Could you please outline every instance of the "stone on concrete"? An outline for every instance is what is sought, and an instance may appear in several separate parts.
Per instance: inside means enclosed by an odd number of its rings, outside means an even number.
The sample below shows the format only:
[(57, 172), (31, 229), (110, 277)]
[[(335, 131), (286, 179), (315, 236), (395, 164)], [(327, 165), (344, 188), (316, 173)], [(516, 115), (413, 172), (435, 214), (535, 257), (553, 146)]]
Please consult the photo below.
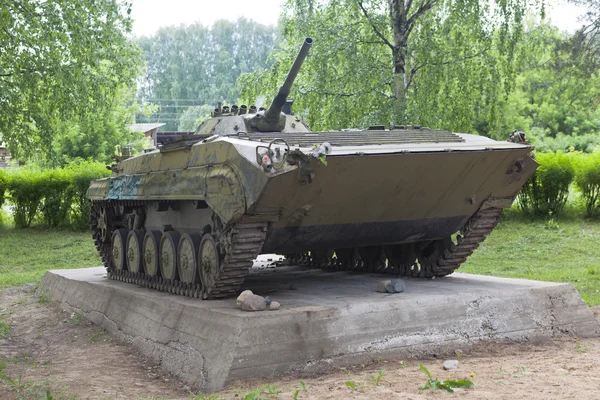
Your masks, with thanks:
[(261, 311), (266, 310), (267, 306), (265, 299), (261, 296), (253, 294), (248, 294), (242, 303), (240, 308), (244, 311)]
[(404, 280), (387, 280), (383, 280), (379, 281), (376, 291), (382, 293), (400, 293), (404, 291), (406, 287)]
[(388, 292), (391, 293), (400, 293), (404, 291), (406, 287), (405, 285), (405, 281), (403, 280), (392, 280), (386, 287)]
[(280, 306), (280, 303), (276, 301), (273, 301), (269, 304), (268, 309), (271, 311), (279, 310)]
[(443, 368), (444, 370), (457, 369), (459, 364), (458, 360), (445, 360), (443, 364)]
[(107, 280), (104, 267), (86, 269), (49, 271), (40, 284), (40, 291), (69, 311), (84, 313), (88, 320), (100, 325), (111, 335), (132, 345), (142, 353), (160, 363), (164, 369), (197, 390), (211, 393), (238, 379), (258, 378), (287, 373), (314, 374), (324, 370), (368, 362), (378, 356), (406, 358), (439, 354), (452, 354), (457, 348), (467, 352), (473, 344), (489, 341), (541, 341), (566, 335), (584, 338), (600, 335), (600, 326), (572, 285), (516, 279), (507, 279), (456, 273), (444, 278), (433, 280), (408, 279), (403, 296), (384, 296), (373, 291), (382, 276), (375, 274), (356, 274), (289, 267), (252, 271), (243, 288), (258, 293), (269, 293), (287, 306), (277, 312), (249, 313), (236, 308), (236, 298), (208, 301), (158, 292), (131, 284)]
[(388, 292), (387, 288), (389, 284), (390, 285), (392, 281), (390, 280), (382, 280), (378, 282), (378, 285), (376, 291), (382, 293), (386, 293)]
[(238, 297), (236, 303), (237, 307), (240, 308), (241, 308), (242, 303), (243, 303), (247, 296), (253, 294), (251, 290), (244, 290)]

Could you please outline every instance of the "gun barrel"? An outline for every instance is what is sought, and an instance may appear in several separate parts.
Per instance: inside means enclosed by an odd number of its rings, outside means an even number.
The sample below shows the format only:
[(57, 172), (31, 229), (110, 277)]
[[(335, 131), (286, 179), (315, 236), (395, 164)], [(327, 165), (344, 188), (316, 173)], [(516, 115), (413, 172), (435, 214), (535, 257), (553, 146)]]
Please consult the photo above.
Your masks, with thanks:
[(292, 85), (308, 53), (313, 41), (312, 38), (306, 37), (304, 42), (293, 64), (288, 73), (285, 81), (280, 88), (278, 93), (268, 110), (265, 113), (265, 118), (268, 123), (278, 123), (280, 114), (288, 96)]

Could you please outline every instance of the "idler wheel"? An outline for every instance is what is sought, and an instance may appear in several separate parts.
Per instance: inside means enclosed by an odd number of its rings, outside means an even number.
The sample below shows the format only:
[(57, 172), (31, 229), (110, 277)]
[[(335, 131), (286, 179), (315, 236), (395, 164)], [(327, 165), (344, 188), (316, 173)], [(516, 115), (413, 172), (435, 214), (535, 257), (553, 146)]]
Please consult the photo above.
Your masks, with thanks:
[(159, 276), (159, 264), (160, 266), (159, 249), (160, 241), (162, 236), (162, 232), (158, 231), (148, 231), (144, 237), (143, 242), (142, 250), (143, 256), (143, 262), (144, 270), (145, 274), (151, 277), (155, 277)]
[(167, 231), (162, 236), (159, 249), (160, 261), (160, 269), (162, 277), (170, 281), (174, 281), (178, 278), (177, 269), (177, 249), (181, 235), (175, 231)]
[(112, 255), (111, 259), (113, 267), (118, 270), (125, 270), (127, 266), (126, 263), (126, 254), (125, 250), (126, 246), (127, 234), (128, 233), (127, 229), (118, 229), (113, 232), (111, 243), (112, 250)]
[(216, 243), (212, 235), (207, 233), (203, 235), (202, 239), (199, 246), (198, 257), (198, 268), (202, 285), (203, 298), (207, 298), (209, 289), (214, 286), (217, 274), (219, 270), (220, 262), (220, 257)]
[(198, 252), (201, 239), (200, 235), (196, 233), (192, 233), (190, 234), (184, 233), (181, 237), (179, 241), (177, 253), (178, 261), (177, 263), (178, 267), (179, 279), (185, 283), (199, 283), (199, 272), (197, 267), (198, 263)]
[(134, 273), (139, 272), (143, 270), (143, 253), (142, 249), (144, 236), (144, 230), (130, 230), (127, 237), (126, 246), (127, 252), (126, 250), (127, 266), (128, 270)]

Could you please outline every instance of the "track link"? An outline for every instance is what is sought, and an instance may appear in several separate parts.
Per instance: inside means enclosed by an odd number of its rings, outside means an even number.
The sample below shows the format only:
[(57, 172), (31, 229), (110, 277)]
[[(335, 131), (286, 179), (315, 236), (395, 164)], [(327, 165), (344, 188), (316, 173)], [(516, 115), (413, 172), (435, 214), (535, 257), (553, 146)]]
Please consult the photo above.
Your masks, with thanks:
[(452, 242), (450, 238), (432, 243), (431, 253), (419, 257), (420, 268), (409, 271), (411, 276), (425, 278), (442, 277), (450, 274), (460, 267), (466, 260), (478, 247), (492, 231), (500, 220), (502, 209), (498, 208), (490, 208), (479, 211), (470, 218), (462, 229), (457, 237), (457, 243)]
[(108, 228), (111, 233), (120, 226), (110, 209), (115, 205), (136, 206), (143, 205), (145, 202), (121, 201), (117, 202), (109, 201), (97, 201), (93, 203), (90, 225), (96, 248), (99, 253), (106, 268), (109, 279), (138, 285), (156, 290), (189, 297), (208, 299), (214, 299), (228, 297), (236, 294), (247, 276), (255, 258), (259, 255), (265, 239), (267, 228), (267, 222), (239, 223), (230, 228), (227, 250), (215, 277), (214, 284), (210, 287), (203, 287), (201, 283), (190, 284), (179, 281), (171, 281), (158, 276), (151, 277), (142, 272), (135, 273), (125, 270), (115, 270), (111, 264), (111, 244), (101, 233), (99, 218), (102, 208), (108, 213)]

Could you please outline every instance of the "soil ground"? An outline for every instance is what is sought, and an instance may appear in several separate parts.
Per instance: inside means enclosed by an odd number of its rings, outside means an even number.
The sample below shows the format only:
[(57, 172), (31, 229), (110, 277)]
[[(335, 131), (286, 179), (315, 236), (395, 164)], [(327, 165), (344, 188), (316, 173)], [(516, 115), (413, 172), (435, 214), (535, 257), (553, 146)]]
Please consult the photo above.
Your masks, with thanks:
[[(158, 365), (142, 357), (126, 344), (110, 338), (103, 330), (89, 323), (81, 316), (65, 312), (35, 295), (33, 285), (4, 289), (0, 294), (0, 320), (13, 325), (8, 337), (0, 340), (0, 399), (46, 399), (49, 390), (54, 399), (222, 399), (256, 399), (260, 398), (299, 399), (429, 399), (434, 397), (476, 399), (600, 399), (600, 339), (561, 338), (540, 344), (532, 343), (504, 344), (495, 343), (478, 345), (470, 349), (456, 349), (459, 368), (445, 372), (442, 367), (444, 358), (416, 359), (375, 359), (368, 365), (354, 366), (317, 376), (288, 376), (232, 383), (229, 388), (210, 396), (194, 395), (189, 388), (172, 377), (162, 373)], [(457, 389), (454, 396), (440, 391), (418, 390), (428, 377), (418, 367), (425, 365), (436, 379), (471, 379), (476, 386), (469, 389)], [(600, 320), (600, 305), (591, 309)], [(381, 370), (381, 379), (375, 384)]]

